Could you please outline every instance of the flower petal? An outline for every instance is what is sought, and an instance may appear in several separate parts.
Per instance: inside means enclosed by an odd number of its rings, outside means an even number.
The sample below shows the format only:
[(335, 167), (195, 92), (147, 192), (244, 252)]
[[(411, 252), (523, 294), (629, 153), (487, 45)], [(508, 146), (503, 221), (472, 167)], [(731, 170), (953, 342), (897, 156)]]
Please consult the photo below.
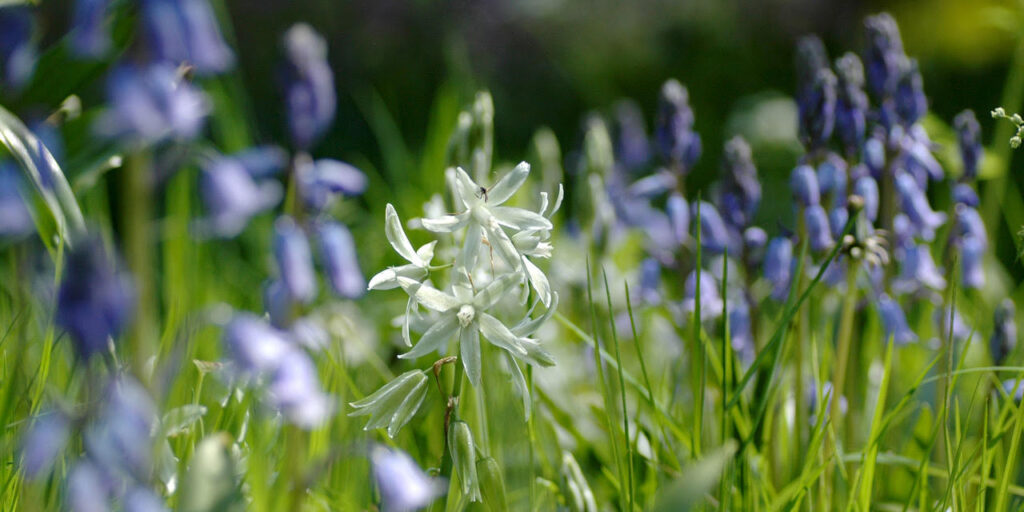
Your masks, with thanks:
[(552, 223), (545, 217), (535, 212), (521, 208), (501, 206), (494, 206), (489, 208), (495, 219), (497, 219), (501, 225), (519, 230), (549, 230), (553, 228)]
[(487, 310), (491, 308), (507, 294), (511, 288), (521, 280), (521, 275), (514, 273), (510, 273), (503, 275), (492, 281), (485, 287), (478, 292), (473, 298), (473, 302), (475, 307), (481, 310)]
[(514, 355), (522, 357), (527, 355), (527, 351), (522, 345), (523, 338), (518, 337), (496, 318), (486, 313), (480, 312), (479, 317), (480, 331), (489, 342), (512, 353)]
[(483, 230), (478, 224), (470, 224), (467, 229), (462, 249), (459, 255), (459, 260), (455, 264), (471, 272), (476, 266), (481, 247), (481, 243), (483, 235)]
[(460, 301), (450, 294), (441, 291), (428, 284), (421, 283), (412, 279), (400, 276), (398, 279), (399, 283), (410, 296), (415, 298), (417, 302), (428, 308), (436, 311), (443, 312), (461, 305)]
[(525, 420), (529, 421), (531, 413), (531, 398), (528, 386), (523, 373), (516, 360), (510, 353), (506, 352), (505, 355), (506, 362), (509, 368), (509, 376), (517, 392), (520, 396), (523, 404)]
[(475, 326), (471, 325), (462, 329), (460, 333), (460, 356), (468, 378), (472, 385), (476, 387), (480, 385), (481, 375), (481, 361), (479, 331)]
[(551, 293), (550, 284), (544, 272), (527, 258), (523, 257), (523, 261), (530, 282), (533, 287), (546, 307), (550, 306), (551, 298)]
[(481, 186), (474, 182), (466, 172), (460, 167), (455, 170), (455, 183), (457, 191), (463, 202), (468, 208), (473, 204), (479, 203), (482, 199), (481, 190)]
[(397, 356), (402, 359), (414, 359), (439, 350), (443, 348), (445, 344), (457, 330), (459, 325), (455, 314), (448, 314), (441, 317), (431, 328), (427, 330), (416, 344), (409, 352)]
[(468, 211), (457, 215), (447, 215), (436, 218), (425, 218), (421, 219), (422, 226), (429, 231), (441, 233), (448, 233), (453, 232), (465, 226), (469, 218)]
[(395, 209), (389, 202), (386, 206), (386, 219), (385, 232), (388, 240), (397, 253), (410, 262), (419, 266), (424, 266), (424, 263), (412, 246), (403, 228), (400, 220)]
[(519, 254), (511, 240), (501, 227), (494, 221), (484, 227), (491, 247), (497, 250), (500, 257), (514, 270), (518, 271), (521, 264)]
[(507, 173), (496, 183), (491, 188), (488, 192), (487, 201), (489, 204), (496, 205), (502, 204), (510, 198), (522, 185), (528, 177), (530, 170), (530, 165), (525, 161), (519, 163), (516, 167)]

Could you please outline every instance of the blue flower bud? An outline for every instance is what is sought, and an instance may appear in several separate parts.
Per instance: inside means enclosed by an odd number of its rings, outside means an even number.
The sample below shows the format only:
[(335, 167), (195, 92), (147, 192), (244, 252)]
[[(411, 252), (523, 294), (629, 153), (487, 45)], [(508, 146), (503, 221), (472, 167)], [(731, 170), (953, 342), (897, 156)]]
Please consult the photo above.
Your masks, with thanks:
[(640, 275), (640, 296), (645, 303), (652, 304), (656, 304), (660, 302), (660, 295), (659, 291), (661, 278), (661, 266), (655, 258), (645, 258), (641, 264)]
[(976, 178), (983, 153), (980, 125), (973, 111), (968, 109), (961, 112), (954, 118), (954, 127), (956, 131), (960, 154), (963, 166), (963, 179), (972, 180)]
[(282, 330), (291, 324), (293, 313), (292, 309), (293, 303), (288, 291), (280, 280), (272, 280), (265, 284), (263, 288), (263, 303), (265, 312), (267, 313), (273, 326)]
[(141, 13), (150, 49), (158, 59), (174, 64), (184, 63), (192, 67), (200, 74), (208, 74), (224, 72), (234, 64), (234, 56), (224, 41), (219, 29), (217, 20), (207, 0), (143, 0)]
[(896, 345), (903, 345), (917, 341), (918, 337), (908, 326), (904, 313), (899, 304), (894, 301), (886, 294), (882, 293), (878, 298), (878, 311), (881, 316), (884, 329), (886, 342), (892, 337)]
[(339, 195), (352, 196), (362, 194), (367, 186), (367, 178), (363, 172), (351, 165), (340, 161), (329, 159), (322, 159), (298, 165), (299, 193), (305, 204), (312, 208), (320, 210), (328, 206), (333, 198)]
[(943, 213), (933, 211), (924, 192), (912, 176), (906, 173), (899, 173), (896, 177), (896, 187), (901, 200), (902, 209), (911, 222), (916, 234), (926, 241), (931, 241), (934, 237), (934, 230), (945, 222), (947, 216)]
[(865, 19), (865, 24), (867, 44), (864, 54), (867, 82), (869, 90), (876, 98), (880, 98), (894, 95), (900, 75), (901, 65), (905, 58), (902, 40), (895, 20), (887, 13), (882, 13), (874, 16), (870, 16)]
[(752, 360), (756, 351), (756, 347), (752, 332), (750, 311), (748, 303), (746, 299), (741, 296), (734, 298), (730, 298), (728, 305), (728, 312), (729, 332), (731, 340), (731, 345), (733, 349), (739, 356), (742, 361), (748, 362)]
[(283, 354), (273, 372), (268, 390), (271, 401), (284, 415), (289, 422), (305, 429), (315, 428), (323, 424), (335, 412), (335, 406), (331, 397), (321, 391), (316, 367), (306, 352), (300, 349), (293, 348)]
[(986, 229), (979, 213), (975, 208), (964, 205), (957, 205), (955, 208), (955, 218), (956, 222), (954, 227), (953, 236), (956, 241), (971, 237), (975, 238), (979, 241), (982, 248), (987, 248), (988, 242)]
[(83, 458), (74, 463), (68, 473), (66, 483), (66, 504), (70, 510), (79, 511), (106, 511), (111, 509), (110, 499), (111, 495), (111, 490), (100, 469), (86, 458)]
[(59, 411), (50, 411), (35, 418), (22, 443), (22, 468), (27, 479), (34, 480), (47, 475), (61, 456), (70, 436), (70, 421), (68, 417)]
[(689, 104), (688, 90), (676, 80), (669, 80), (662, 87), (659, 98), (657, 114), (655, 121), (655, 141), (657, 150), (664, 161), (683, 174), (687, 174), (699, 158), (702, 151), (701, 137), (693, 130), (694, 114)]
[(868, 97), (863, 91), (864, 77), (863, 66), (859, 58), (853, 53), (847, 53), (836, 62), (836, 68), (838, 79), (835, 130), (848, 155), (857, 153), (864, 143), (867, 123)]
[(845, 161), (834, 153), (830, 152), (822, 163), (818, 165), (817, 176), (821, 197), (830, 196), (833, 200), (832, 206), (843, 206), (846, 204), (847, 172), (847, 165)]
[(971, 185), (964, 183), (957, 183), (952, 190), (952, 196), (954, 203), (963, 204), (972, 208), (977, 208), (980, 203), (977, 193)]
[(905, 126), (913, 125), (918, 120), (927, 112), (927, 101), (923, 89), (923, 83), (916, 59), (906, 59), (902, 67), (896, 90), (895, 101), (897, 115)]
[(32, 41), (34, 21), (31, 9), (23, 4), (0, 7), (0, 85), (5, 85), (15, 89), (19, 89), (28, 83), (34, 71), (37, 57), (37, 51)]
[(963, 238), (960, 242), (960, 252), (961, 278), (962, 286), (967, 289), (979, 289), (983, 287), (985, 282), (985, 277), (983, 265), (983, 260), (986, 249), (982, 241), (977, 237), (970, 236)]
[(833, 243), (830, 224), (828, 217), (824, 209), (821, 205), (811, 205), (804, 210), (804, 214), (806, 225), (809, 244), (810, 248), (815, 251), (822, 251), (829, 248)]
[(203, 126), (209, 107), (206, 97), (197, 89), (179, 77), (174, 67), (167, 64), (154, 64), (143, 68), (127, 65), (120, 66), (111, 71), (107, 83), (107, 94), (111, 109), (99, 120), (98, 129), (102, 135), (114, 137), (126, 137), (148, 143), (154, 143), (169, 138), (192, 138), (198, 135)]
[[(718, 317), (722, 314), (723, 303), (717, 281), (712, 273), (702, 269), (700, 273), (700, 292), (701, 322)], [(684, 284), (684, 297), (682, 303), (683, 311), (689, 314), (694, 312), (696, 307), (697, 287), (697, 270), (690, 273)]]
[(56, 324), (69, 333), (76, 353), (83, 361), (98, 353), (104, 352), (108, 346), (108, 339), (115, 338), (121, 333), (133, 316), (135, 307), (135, 292), (128, 275), (118, 270), (107, 254), (100, 240), (96, 238), (87, 238), (78, 241), (67, 256), (66, 267), (58, 296)]
[(834, 207), (829, 213), (829, 220), (830, 232), (833, 238), (839, 239), (849, 219), (849, 213), (846, 207)]
[(870, 171), (871, 175), (878, 180), (885, 171), (886, 161), (886, 151), (884, 141), (877, 137), (870, 137), (865, 141), (864, 148), (863, 161)]
[(19, 238), (30, 234), (35, 231), (35, 225), (27, 206), (20, 176), (13, 163), (9, 162), (0, 163), (0, 239), (6, 239)]
[(899, 293), (912, 293), (920, 290), (922, 286), (934, 290), (940, 291), (946, 288), (946, 280), (936, 265), (927, 245), (911, 243), (901, 249), (902, 257), (898, 258), (901, 273), (893, 284), (893, 290)]
[(152, 491), (144, 487), (136, 486), (128, 490), (123, 500), (123, 508), (124, 512), (165, 512), (169, 510), (162, 499)]
[(234, 237), (242, 231), (252, 217), (276, 205), (282, 197), (281, 186), (276, 182), (257, 183), (239, 160), (229, 157), (219, 157), (204, 165), (200, 177), (200, 193), (209, 216), (203, 225), (210, 234), (223, 237)]
[(820, 191), (817, 176), (813, 168), (808, 165), (798, 165), (792, 172), (789, 182), (790, 188), (795, 198), (801, 206), (806, 207), (812, 205), (820, 204)]
[(443, 480), (430, 477), (418, 467), (413, 459), (407, 453), (376, 444), (370, 451), (374, 480), (380, 493), (382, 503), (386, 510), (409, 511), (423, 508), (445, 493), (447, 486)]
[(784, 300), (789, 291), (793, 264), (793, 243), (788, 237), (776, 237), (770, 241), (765, 252), (764, 265), (764, 278), (773, 285), (772, 297), (777, 300)]
[(105, 399), (98, 417), (94, 418), (84, 435), (86, 449), (90, 457), (108, 474), (124, 478), (129, 476), (150, 474), (153, 468), (153, 430), (158, 421), (156, 406), (143, 386), (133, 378), (125, 375), (120, 375), (110, 379), (105, 391)]
[(697, 210), (699, 208), (701, 245), (704, 249), (716, 254), (724, 252), (727, 248), (732, 249), (732, 242), (729, 230), (716, 208), (710, 203), (703, 201), (698, 204), (693, 205), (694, 210), (693, 215), (697, 216)]
[(989, 345), (993, 361), (997, 366), (1002, 365), (1015, 348), (1017, 341), (1017, 333), (1015, 321), (1015, 306), (1012, 300), (1008, 299), (1004, 299), (997, 308), (994, 314), (994, 326), (992, 335), (990, 339)]
[(690, 209), (686, 199), (677, 193), (673, 193), (667, 200), (666, 205), (666, 209), (675, 237), (676, 244), (682, 244), (688, 238), (688, 234), (690, 227)]
[(744, 230), (743, 235), (744, 263), (751, 268), (759, 266), (763, 259), (766, 246), (768, 242), (768, 235), (761, 227), (753, 226)]
[(829, 67), (829, 61), (825, 47), (820, 38), (815, 35), (808, 35), (800, 38), (797, 43), (795, 58), (797, 77), (797, 91), (798, 97), (813, 86), (819, 71)]
[(69, 50), (76, 56), (97, 58), (102, 56), (110, 49), (112, 45), (106, 21), (110, 0), (76, 0), (72, 17)]
[(823, 146), (829, 139), (834, 128), (836, 100), (836, 77), (827, 67), (819, 70), (811, 87), (807, 89), (797, 98), (799, 122), (799, 134), (801, 142), (808, 148), (817, 148)]
[(879, 204), (879, 192), (877, 182), (871, 176), (863, 176), (854, 183), (854, 193), (863, 199), (864, 205), (864, 211), (868, 219), (873, 222), (877, 219)]
[(227, 347), (231, 360), (239, 367), (239, 371), (252, 374), (260, 374), (268, 372), (276, 368), (283, 355), (293, 348), (290, 341), (284, 332), (269, 325), (262, 319), (250, 313), (241, 313), (234, 316), (225, 328), (223, 334), (224, 345)]
[(307, 303), (314, 299), (317, 291), (317, 284), (310, 247), (305, 233), (290, 217), (282, 216), (275, 223), (275, 231), (274, 250), (280, 277), (291, 297), (297, 301)]
[(723, 164), (724, 177), (719, 200), (725, 214), (725, 219), (729, 224), (738, 229), (742, 229), (750, 225), (761, 199), (761, 187), (753, 161), (750, 146), (742, 137), (736, 136), (729, 140), (725, 146)]
[(643, 114), (639, 107), (634, 101), (624, 100), (618, 103), (615, 108), (615, 153), (619, 162), (627, 171), (634, 172), (642, 170), (649, 161), (651, 154), (650, 143), (646, 132)]
[(329, 221), (318, 225), (318, 231), (322, 260), (326, 277), (336, 295), (347, 298), (356, 298), (362, 296), (366, 289), (366, 281), (360, 269), (357, 258), (357, 253), (352, 235), (345, 226), (336, 222)]
[(336, 105), (333, 74), (327, 61), (327, 46), (325, 40), (307, 24), (297, 24), (288, 30), (284, 38), (284, 45), (287, 56), (287, 82), (285, 94), (288, 114), (288, 124), (293, 143), (300, 149), (308, 149), (316, 143), (334, 120)]

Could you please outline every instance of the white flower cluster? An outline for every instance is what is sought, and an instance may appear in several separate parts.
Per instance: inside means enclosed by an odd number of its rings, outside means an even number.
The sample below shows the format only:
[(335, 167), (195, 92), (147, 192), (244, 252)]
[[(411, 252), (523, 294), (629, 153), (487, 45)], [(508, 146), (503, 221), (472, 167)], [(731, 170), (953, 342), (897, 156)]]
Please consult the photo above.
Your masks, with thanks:
[[(434, 241), (414, 249), (393, 206), (388, 204), (386, 210), (386, 235), (392, 247), (409, 263), (383, 270), (369, 281), (370, 290), (403, 289), (409, 297), (402, 327), (404, 341), (411, 349), (398, 357), (405, 359), (414, 359), (436, 352), (444, 355), (451, 340), (458, 340), (458, 357), (471, 384), (479, 387), (482, 374), (481, 337), (501, 350), (515, 385), (529, 412), (529, 393), (520, 363), (550, 366), (555, 362), (537, 340), (531, 337), (556, 309), (558, 297), (551, 289), (546, 274), (531, 260), (550, 257), (552, 250), (550, 239), (552, 227), (551, 217), (559, 208), (563, 195), (561, 186), (553, 203), (543, 191), (538, 212), (504, 205), (526, 181), (530, 171), (530, 165), (523, 161), (489, 188), (479, 185), (461, 168), (451, 169), (447, 174), (456, 213), (421, 220), (421, 226), (432, 232), (452, 235), (462, 246), (452, 253), (454, 261), (435, 266), (432, 262), (438, 241)], [(412, 417), (422, 400), (419, 391), (425, 378), (417, 376), (418, 387), (390, 383), (362, 401), (352, 404), (357, 410), (351, 414), (372, 416), (367, 428), (387, 426), (391, 436)], [(514, 324), (499, 320), (498, 305), (515, 301), (520, 311)], [(436, 279), (441, 270), (447, 270), (447, 287), (438, 286)], [(423, 333), (414, 346), (410, 333), (415, 330)], [(539, 303), (547, 309), (543, 315), (533, 316)], [(523, 313), (532, 291), (533, 305)]]

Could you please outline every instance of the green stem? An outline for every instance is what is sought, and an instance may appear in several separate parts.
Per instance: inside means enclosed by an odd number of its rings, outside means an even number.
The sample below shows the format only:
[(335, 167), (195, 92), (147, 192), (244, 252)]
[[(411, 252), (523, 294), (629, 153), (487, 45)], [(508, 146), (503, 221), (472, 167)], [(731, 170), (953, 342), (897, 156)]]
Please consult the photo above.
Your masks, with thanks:
[(153, 268), (154, 262), (154, 240), (151, 227), (153, 196), (152, 170), (148, 151), (143, 149), (130, 154), (126, 158), (122, 179), (123, 221), (122, 227), (126, 260), (135, 280), (138, 296), (138, 308), (136, 318), (129, 336), (130, 355), (136, 375), (147, 384), (150, 377), (145, 370), (149, 359), (156, 354), (156, 334), (157, 330), (155, 293)]
[[(836, 364), (832, 380), (832, 386), (833, 392), (830, 399), (829, 413), (833, 427), (836, 431), (836, 438), (842, 441), (844, 429), (842, 427), (843, 416), (841, 411), (840, 400), (844, 393), (848, 361), (851, 347), (853, 324), (858, 296), (856, 284), (857, 272), (859, 268), (857, 261), (851, 259), (849, 268), (847, 270), (846, 293), (843, 300), (839, 325), (837, 335), (837, 343)], [(831, 457), (835, 452), (835, 446), (827, 452)], [(820, 404), (819, 409), (826, 405)]]

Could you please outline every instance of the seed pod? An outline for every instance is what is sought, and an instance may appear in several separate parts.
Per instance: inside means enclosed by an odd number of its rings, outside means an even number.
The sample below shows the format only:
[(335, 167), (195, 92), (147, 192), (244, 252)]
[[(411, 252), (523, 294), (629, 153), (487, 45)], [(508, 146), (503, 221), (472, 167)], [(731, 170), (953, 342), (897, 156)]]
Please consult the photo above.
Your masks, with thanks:
[(448, 436), (448, 442), (455, 472), (458, 477), (462, 493), (472, 501), (480, 501), (480, 496), (476, 466), (475, 449), (472, 434), (468, 425), (463, 421), (453, 421), (449, 427)]
[(506, 512), (508, 509), (505, 484), (501, 470), (496, 460), (492, 457), (487, 457), (477, 461), (476, 466), (477, 472), (479, 479), (479, 488), (482, 495), (482, 500), (490, 512)]

